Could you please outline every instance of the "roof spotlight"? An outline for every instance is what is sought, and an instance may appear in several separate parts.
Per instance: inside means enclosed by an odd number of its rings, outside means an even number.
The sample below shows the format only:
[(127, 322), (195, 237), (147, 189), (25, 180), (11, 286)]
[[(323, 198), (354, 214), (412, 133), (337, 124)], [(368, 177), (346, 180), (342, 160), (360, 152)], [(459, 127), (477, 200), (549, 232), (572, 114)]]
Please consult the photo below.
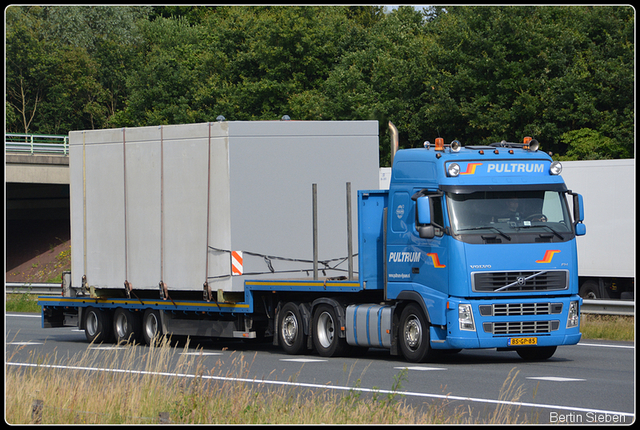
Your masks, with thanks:
[(461, 145), (459, 141), (457, 140), (453, 140), (450, 145), (451, 151), (454, 152), (459, 152), (461, 147)]

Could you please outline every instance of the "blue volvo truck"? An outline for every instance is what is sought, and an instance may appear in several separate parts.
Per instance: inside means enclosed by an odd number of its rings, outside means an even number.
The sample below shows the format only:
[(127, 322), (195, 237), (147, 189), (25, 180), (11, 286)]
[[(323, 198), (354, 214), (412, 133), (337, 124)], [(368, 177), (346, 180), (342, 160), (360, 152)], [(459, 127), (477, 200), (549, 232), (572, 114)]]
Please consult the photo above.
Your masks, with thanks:
[(90, 342), (131, 341), (151, 343), (164, 335), (182, 335), (218, 338), (259, 338), (270, 340), (290, 354), (316, 353), (326, 357), (361, 354), (369, 348), (383, 348), (412, 362), (425, 362), (443, 352), (485, 348), (517, 352), (524, 360), (543, 360), (551, 357), (559, 345), (574, 345), (580, 340), (580, 300), (578, 289), (576, 236), (585, 234), (582, 196), (566, 188), (561, 175), (562, 168), (529, 137), (522, 143), (501, 142), (490, 145), (461, 145), (457, 140), (445, 145), (441, 138), (420, 148), (398, 150), (397, 130), (390, 122), (392, 169), (389, 190), (357, 190), (357, 253), (349, 252), (349, 262), (357, 254), (357, 271), (350, 269), (347, 276), (319, 277), (315, 256), (313, 278), (251, 278), (250, 274), (244, 275), (242, 291), (212, 293), (206, 281), (200, 296), (185, 292), (171, 292), (161, 280), (157, 291), (135, 290), (125, 281), (124, 288), (107, 290), (93, 287), (83, 276), (81, 285), (72, 285), (70, 273), (63, 276), (62, 297), (40, 297), (43, 327), (78, 326)]

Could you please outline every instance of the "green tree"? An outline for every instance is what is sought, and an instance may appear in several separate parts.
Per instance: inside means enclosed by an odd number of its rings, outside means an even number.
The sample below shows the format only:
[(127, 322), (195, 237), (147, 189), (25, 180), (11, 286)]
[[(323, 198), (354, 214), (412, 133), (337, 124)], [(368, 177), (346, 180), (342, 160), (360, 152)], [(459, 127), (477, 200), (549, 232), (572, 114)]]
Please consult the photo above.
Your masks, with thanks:
[(622, 148), (617, 143), (614, 139), (607, 137), (596, 131), (584, 127), (583, 129), (570, 131), (562, 134), (561, 139), (568, 149), (564, 156), (559, 157), (560, 160), (584, 160), (607, 159), (628, 158), (628, 154), (624, 153)]
[(276, 119), (286, 114), (302, 120), (320, 113), (319, 108), (306, 103), (317, 98), (316, 90), (327, 78), (337, 60), (354, 40), (354, 30), (346, 17), (346, 9), (341, 7), (232, 7), (219, 9), (207, 19), (208, 45), (219, 51), (221, 66), (209, 78), (207, 89), (211, 95), (207, 101), (208, 106), (215, 106), (215, 114), (222, 114), (229, 119)]
[(21, 7), (11, 6), (6, 9), (6, 80), (7, 132), (28, 133), (33, 132), (33, 123), (38, 117), (42, 109), (42, 105), (45, 101), (50, 81), (51, 72), (56, 66), (55, 58), (50, 56), (53, 47), (41, 39), (42, 18), (42, 7)]
[(623, 149), (617, 153), (632, 153), (632, 117), (633, 47), (631, 33), (633, 14), (630, 7), (450, 7), (427, 27), (427, 32), (437, 41), (429, 55), (429, 62), (437, 67), (438, 73), (429, 77), (435, 97), (427, 116), (463, 132), (464, 141), (483, 143), (502, 140), (519, 140), (526, 135), (532, 135), (542, 142), (543, 149), (563, 154), (568, 148), (560, 136), (568, 131), (590, 128), (616, 141)]

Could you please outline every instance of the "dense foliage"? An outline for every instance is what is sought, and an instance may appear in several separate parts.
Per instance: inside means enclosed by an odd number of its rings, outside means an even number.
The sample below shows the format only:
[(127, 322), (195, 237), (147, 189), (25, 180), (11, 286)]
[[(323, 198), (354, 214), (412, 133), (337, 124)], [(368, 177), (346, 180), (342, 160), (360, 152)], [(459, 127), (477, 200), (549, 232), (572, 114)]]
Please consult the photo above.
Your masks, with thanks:
[(386, 122), (390, 120), (400, 129), (401, 147), (417, 146), (438, 136), (468, 144), (521, 140), (527, 134), (541, 141), (543, 149), (565, 159), (622, 158), (634, 157), (634, 9), (629, 6), (524, 6), (427, 8), (401, 7), (390, 12), (379, 6), (294, 7), (290, 6), (214, 7), (174, 6), (157, 7), (13, 6), (6, 8), (6, 129), (12, 133), (66, 134), (69, 130), (214, 121), (221, 114), (228, 120), (278, 120), (285, 114), (296, 120), (380, 120), (382, 165), (388, 162)]

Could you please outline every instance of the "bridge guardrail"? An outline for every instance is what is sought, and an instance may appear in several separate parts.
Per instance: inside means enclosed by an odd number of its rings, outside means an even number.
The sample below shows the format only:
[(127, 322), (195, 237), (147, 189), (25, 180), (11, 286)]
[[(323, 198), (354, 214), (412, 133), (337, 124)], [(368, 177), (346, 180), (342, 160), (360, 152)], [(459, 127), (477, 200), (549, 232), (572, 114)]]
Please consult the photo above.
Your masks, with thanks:
[[(635, 316), (635, 301), (623, 300), (616, 300), (584, 299), (581, 309), (581, 313), (586, 314), (616, 315), (627, 316)], [(6, 293), (24, 293), (39, 294), (62, 295), (61, 283), (35, 283), (31, 284), (25, 283), (6, 283)]]
[(27, 134), (5, 133), (5, 152), (29, 154), (57, 154), (69, 156), (69, 137), (64, 135), (39, 135)]

